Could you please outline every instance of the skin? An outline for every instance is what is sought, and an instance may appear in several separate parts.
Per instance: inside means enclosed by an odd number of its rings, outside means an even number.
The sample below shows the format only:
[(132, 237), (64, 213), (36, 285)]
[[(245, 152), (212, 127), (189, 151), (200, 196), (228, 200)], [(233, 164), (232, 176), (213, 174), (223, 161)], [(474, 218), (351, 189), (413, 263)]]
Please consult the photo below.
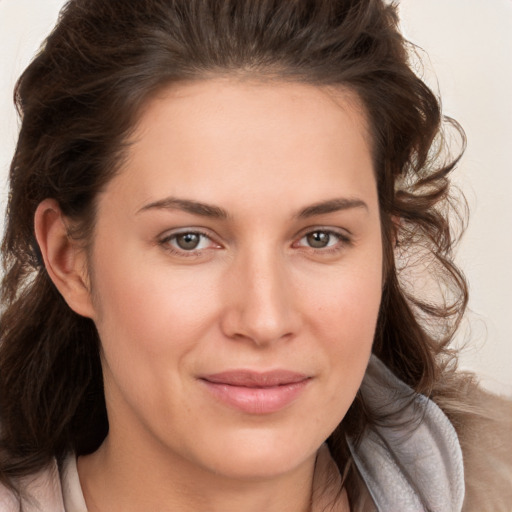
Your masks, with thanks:
[[(66, 223), (54, 200), (43, 201), (36, 215), (36, 232), (49, 273), (71, 308), (93, 319), (100, 335), (110, 433), (97, 452), (78, 461), (80, 479), (89, 510), (274, 511), (308, 511), (316, 451), (345, 415), (361, 382), (369, 358), (381, 296), (382, 276), (382, 246), (377, 192), (365, 119), (357, 99), (351, 93), (295, 83), (267, 83), (220, 78), (173, 86), (148, 103), (137, 127), (125, 166), (100, 195), (92, 249), (88, 256), (66, 234)], [(260, 371), (286, 369), (308, 375), (307, 385), (291, 403), (271, 414), (253, 414), (231, 407), (211, 394), (200, 377), (239, 368)], [(180, 248), (187, 239), (175, 235), (200, 232), (199, 246), (192, 250)], [(328, 245), (312, 247), (315, 234)], [(198, 209), (196, 202), (214, 207)]]

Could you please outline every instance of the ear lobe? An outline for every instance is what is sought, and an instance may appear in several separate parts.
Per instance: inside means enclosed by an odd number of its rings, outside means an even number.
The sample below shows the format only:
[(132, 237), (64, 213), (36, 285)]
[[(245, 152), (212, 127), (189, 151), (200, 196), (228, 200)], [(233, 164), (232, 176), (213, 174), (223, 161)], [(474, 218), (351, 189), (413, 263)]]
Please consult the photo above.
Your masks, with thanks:
[(71, 309), (82, 316), (93, 318), (94, 314), (87, 271), (86, 255), (78, 242), (69, 236), (66, 220), (62, 213), (58, 204), (54, 199), (46, 199), (38, 205), (35, 213), (34, 222), (35, 235), (41, 252), (46, 269), (51, 279)]

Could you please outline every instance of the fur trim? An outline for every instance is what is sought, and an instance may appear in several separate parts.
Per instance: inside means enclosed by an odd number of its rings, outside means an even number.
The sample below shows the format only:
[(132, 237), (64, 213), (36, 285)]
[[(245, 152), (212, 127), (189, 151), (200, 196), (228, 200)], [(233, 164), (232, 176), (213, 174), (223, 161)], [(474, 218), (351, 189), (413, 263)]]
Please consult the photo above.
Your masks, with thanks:
[(478, 386), (476, 377), (470, 374), (456, 373), (442, 386), (436, 390), (438, 394), (434, 399), (451, 420), (457, 432), (463, 453), (466, 489), (463, 512), (512, 512), (512, 400), (491, 394)]

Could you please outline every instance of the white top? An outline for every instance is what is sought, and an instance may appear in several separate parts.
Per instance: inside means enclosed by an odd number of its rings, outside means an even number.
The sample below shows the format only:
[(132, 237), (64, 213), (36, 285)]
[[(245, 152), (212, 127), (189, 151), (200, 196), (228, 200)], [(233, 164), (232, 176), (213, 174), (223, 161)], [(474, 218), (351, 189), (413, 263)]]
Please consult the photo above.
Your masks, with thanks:
[(63, 502), (63, 507), (66, 512), (87, 512), (87, 509), (81, 486), (77, 469), (76, 457), (74, 455), (70, 455), (65, 461), (61, 473), (61, 479)]

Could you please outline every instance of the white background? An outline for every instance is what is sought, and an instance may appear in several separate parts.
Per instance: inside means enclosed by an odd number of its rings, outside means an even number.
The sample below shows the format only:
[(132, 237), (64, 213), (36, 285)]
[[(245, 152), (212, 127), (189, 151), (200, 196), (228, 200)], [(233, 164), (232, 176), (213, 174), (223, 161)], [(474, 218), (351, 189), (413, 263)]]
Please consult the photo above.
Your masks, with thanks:
[[(512, 236), (512, 166), (509, 154), (512, 143), (512, 0), (402, 0), (399, 5), (405, 35), (425, 50), (429, 57), (425, 62), (428, 81), (441, 93), (445, 113), (457, 119), (463, 126), (468, 136), (468, 149), (455, 177), (468, 198), (472, 212), (470, 224), (459, 250), (458, 259), (470, 282), (470, 309), (465, 327), (457, 341), (470, 339), (461, 356), (461, 366), (478, 371), (484, 384), (491, 389), (512, 395)], [(41, 41), (54, 24), (64, 0), (0, 0), (0, 184), (0, 212), (5, 206), (6, 182), (10, 158), (14, 148), (18, 126), (12, 102), (12, 90), (17, 77), (28, 63)]]

